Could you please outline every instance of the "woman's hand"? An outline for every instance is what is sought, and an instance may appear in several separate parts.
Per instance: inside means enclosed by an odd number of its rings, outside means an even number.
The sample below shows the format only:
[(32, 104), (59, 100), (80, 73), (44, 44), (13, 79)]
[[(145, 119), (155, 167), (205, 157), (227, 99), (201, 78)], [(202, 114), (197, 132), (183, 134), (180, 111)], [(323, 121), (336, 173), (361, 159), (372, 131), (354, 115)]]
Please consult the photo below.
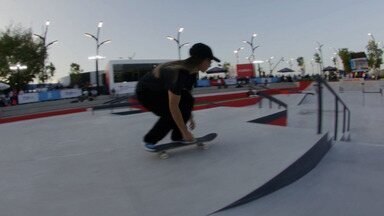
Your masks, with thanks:
[(181, 133), (184, 140), (187, 141), (194, 141), (194, 137), (193, 135), (188, 129), (183, 119), (182, 114), (179, 108), (180, 96), (178, 95), (173, 94), (171, 91), (168, 91), (169, 101), (169, 106), (170, 112), (177, 126)]
[(195, 139), (193, 135), (190, 131), (188, 131), (184, 133), (183, 133), (182, 137), (183, 135), (183, 140), (189, 142), (193, 142)]

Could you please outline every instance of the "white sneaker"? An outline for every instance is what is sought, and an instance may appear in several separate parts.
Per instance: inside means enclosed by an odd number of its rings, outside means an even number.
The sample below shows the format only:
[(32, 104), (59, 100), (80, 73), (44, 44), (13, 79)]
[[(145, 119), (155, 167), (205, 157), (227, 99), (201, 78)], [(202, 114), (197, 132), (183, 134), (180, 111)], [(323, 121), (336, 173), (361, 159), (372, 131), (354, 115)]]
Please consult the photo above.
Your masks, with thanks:
[(145, 143), (144, 146), (145, 150), (148, 151), (152, 152), (156, 151), (156, 149), (155, 144), (149, 143)]

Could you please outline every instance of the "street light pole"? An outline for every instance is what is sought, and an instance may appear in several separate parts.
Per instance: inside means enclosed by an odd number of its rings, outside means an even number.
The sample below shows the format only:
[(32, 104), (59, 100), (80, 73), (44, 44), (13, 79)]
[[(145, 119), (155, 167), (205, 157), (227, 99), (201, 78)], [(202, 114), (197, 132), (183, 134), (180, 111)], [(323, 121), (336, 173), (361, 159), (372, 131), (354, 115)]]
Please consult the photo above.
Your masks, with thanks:
[(375, 40), (375, 39), (372, 33), (368, 33), (368, 37), (369, 35), (371, 37), (374, 42)]
[(285, 57), (281, 57), (279, 60), (272, 69), (272, 72), (281, 62), (285, 61), (284, 58)]
[(316, 49), (319, 51), (321, 60), (320, 61), (320, 70), (322, 75), (324, 76), (323, 65), (323, 61), (322, 46), (323, 48), (324, 44), (319, 44), (321, 43), (317, 42), (318, 46)]
[(288, 61), (289, 68), (293, 70), (293, 62), (291, 62), (295, 60), (292, 58), (291, 57)]
[(42, 63), (43, 69), (42, 73), (43, 81), (42, 79), (43, 83), (45, 81), (44, 77), (46, 76), (46, 70), (45, 63), (47, 56), (47, 51), (49, 46), (58, 42), (58, 40), (55, 40), (47, 44), (46, 41), (48, 30), (50, 23), (50, 22), (48, 19), (45, 24), (46, 28), (45, 26), (44, 36), (43, 36), (36, 34), (32, 34), (35, 36), (41, 39), (43, 42), (44, 47), (43, 48), (43, 58)]
[(254, 46), (254, 38), (258, 37), (257, 36), (257, 35), (255, 32), (252, 36), (250, 41), (248, 41), (244, 40), (243, 43), (246, 43), (250, 45), (251, 47), (251, 53), (252, 53), (250, 57), (250, 62), (253, 62), (255, 59), (254, 55), (255, 49), (256, 49), (261, 46)]
[(260, 60), (256, 60), (252, 62), (254, 63), (252, 64), (257, 64), (258, 68), (257, 66), (257, 70), (259, 73), (259, 77), (262, 77), (260, 66), (261, 63), (264, 63), (264, 61)]
[(175, 41), (177, 43), (178, 53), (178, 57), (180, 61), (181, 58), (181, 49), (182, 47), (187, 45), (189, 44), (188, 42), (186, 43), (181, 44), (180, 40), (180, 36), (184, 29), (185, 28), (179, 28), (177, 35), (177, 38), (172, 37), (170, 36), (166, 36), (167, 39)]
[(236, 56), (237, 62), (238, 65), (239, 63), (239, 52), (245, 48), (243, 47), (241, 47), (233, 51)]
[[(95, 39), (96, 43), (96, 55), (94, 59), (95, 59), (96, 75), (96, 83), (98, 95), (100, 94), (99, 76), (99, 59), (103, 59), (104, 58), (99, 55), (99, 48), (104, 44), (109, 43), (112, 41), (110, 40), (106, 40), (100, 43), (99, 42), (100, 31), (103, 25), (103, 22), (101, 21), (98, 23), (97, 32), (96, 36), (93, 35), (89, 33), (84, 33), (85, 36)], [(94, 58), (89, 58), (92, 59)]]
[(265, 61), (268, 62), (270, 71), (270, 75), (272, 75), (273, 69), (272, 68), (273, 62), (272, 64), (272, 59), (274, 59), (273, 55), (272, 57), (271, 57)]
[(248, 41), (244, 40), (243, 43), (249, 44), (251, 47), (251, 53), (252, 53), (250, 57), (248, 58), (249, 62), (253, 64), (252, 65), (253, 72), (255, 75), (256, 76), (255, 72), (255, 68), (253, 63), (252, 62), (255, 60), (255, 54), (254, 56), (255, 49), (256, 49), (260, 46), (255, 46), (254, 44), (254, 40), (257, 36), (257, 35), (255, 32), (252, 36), (250, 41)]
[(315, 74), (314, 63), (313, 64), (314, 60), (315, 59), (311, 59), (310, 63), (312, 68), (312, 74)]

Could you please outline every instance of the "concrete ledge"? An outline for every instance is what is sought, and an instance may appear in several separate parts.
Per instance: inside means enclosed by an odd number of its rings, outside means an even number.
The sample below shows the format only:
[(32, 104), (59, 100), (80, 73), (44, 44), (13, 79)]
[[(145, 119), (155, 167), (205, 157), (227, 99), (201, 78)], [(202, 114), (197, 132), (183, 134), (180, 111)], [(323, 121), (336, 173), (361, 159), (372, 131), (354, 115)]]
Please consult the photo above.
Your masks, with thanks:
[(262, 124), (267, 124), (283, 126), (287, 126), (287, 110), (285, 110), (269, 115), (259, 118), (250, 121), (248, 122)]
[(53, 116), (71, 114), (76, 113), (83, 112), (87, 111), (87, 108), (72, 108), (74, 109), (69, 109), (54, 111), (47, 112), (41, 113), (32, 114), (20, 116), (3, 118), (0, 118), (0, 124), (28, 120), (40, 118), (50, 117)]

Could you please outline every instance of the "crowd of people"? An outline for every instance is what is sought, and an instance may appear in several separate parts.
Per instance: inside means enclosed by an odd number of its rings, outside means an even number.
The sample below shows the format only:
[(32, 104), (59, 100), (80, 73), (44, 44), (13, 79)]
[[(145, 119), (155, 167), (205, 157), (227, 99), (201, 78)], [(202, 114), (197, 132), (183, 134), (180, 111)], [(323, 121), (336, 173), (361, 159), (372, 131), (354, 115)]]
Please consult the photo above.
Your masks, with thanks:
[(0, 107), (11, 106), (17, 105), (17, 102), (18, 94), (16, 90), (15, 90), (4, 93), (0, 92)]

